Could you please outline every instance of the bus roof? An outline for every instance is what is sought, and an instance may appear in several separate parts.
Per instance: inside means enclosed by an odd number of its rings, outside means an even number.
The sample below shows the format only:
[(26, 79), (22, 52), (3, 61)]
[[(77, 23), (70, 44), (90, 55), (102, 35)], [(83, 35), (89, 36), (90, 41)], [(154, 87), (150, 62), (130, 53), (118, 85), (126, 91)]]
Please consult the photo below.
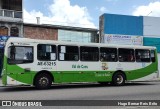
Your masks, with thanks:
[(13, 43), (34, 43), (49, 44), (55, 44), (68, 45), (72, 45), (83, 46), (87, 46), (102, 47), (109, 47), (124, 48), (139, 48), (146, 49), (144, 48), (149, 49), (149, 48), (152, 49), (156, 49), (156, 47), (152, 46), (146, 46), (130, 45), (123, 45), (113, 44), (97, 43), (86, 43), (82, 42), (84, 43), (76, 42), (68, 42), (60, 41), (50, 40), (34, 39), (26, 38), (14, 37), (10, 37), (7, 42), (6, 44), (8, 45), (9, 44), (12, 42)]

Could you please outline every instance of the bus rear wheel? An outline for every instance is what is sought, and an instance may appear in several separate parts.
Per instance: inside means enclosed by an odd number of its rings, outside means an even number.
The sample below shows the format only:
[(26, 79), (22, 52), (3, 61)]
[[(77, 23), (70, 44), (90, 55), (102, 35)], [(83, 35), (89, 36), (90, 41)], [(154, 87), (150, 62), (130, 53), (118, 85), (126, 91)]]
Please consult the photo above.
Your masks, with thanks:
[(112, 80), (112, 84), (116, 86), (121, 86), (125, 84), (125, 75), (123, 73), (119, 72), (118, 72), (114, 74)]
[(46, 89), (50, 88), (52, 84), (52, 80), (50, 76), (50, 75), (43, 73), (42, 73), (38, 75), (37, 76), (35, 79), (35, 87), (39, 89)]

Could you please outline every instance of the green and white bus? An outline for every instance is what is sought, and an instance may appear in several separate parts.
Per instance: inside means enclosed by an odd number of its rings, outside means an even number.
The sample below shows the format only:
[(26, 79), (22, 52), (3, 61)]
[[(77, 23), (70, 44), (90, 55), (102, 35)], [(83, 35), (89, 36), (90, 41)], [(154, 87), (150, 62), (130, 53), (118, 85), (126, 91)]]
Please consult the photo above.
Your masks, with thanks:
[(5, 48), (3, 68), (2, 75), (2, 82), (4, 86), (21, 85), (32, 85), (40, 89), (48, 88), (54, 83), (58, 83), (91, 82), (95, 82), (103, 84), (108, 83), (112, 83), (118, 86), (124, 85), (125, 81), (151, 81), (159, 77), (158, 67), (158, 63), (156, 47), (140, 46), (111, 45), (106, 44), (94, 43), (81, 43), (67, 42), (63, 42), (48, 40), (42, 40), (23, 38), (9, 38), (6, 44)]

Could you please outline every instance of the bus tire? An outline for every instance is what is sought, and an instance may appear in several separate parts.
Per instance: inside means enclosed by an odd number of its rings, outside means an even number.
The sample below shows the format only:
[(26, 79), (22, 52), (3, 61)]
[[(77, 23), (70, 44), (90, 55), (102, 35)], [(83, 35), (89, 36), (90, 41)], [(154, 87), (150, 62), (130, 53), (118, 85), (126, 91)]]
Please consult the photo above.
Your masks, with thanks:
[(52, 79), (50, 75), (46, 73), (41, 73), (37, 75), (35, 79), (35, 87), (38, 89), (47, 89), (51, 87), (52, 83)]
[(117, 72), (113, 75), (112, 80), (112, 84), (116, 86), (123, 86), (125, 83), (125, 77), (124, 73), (120, 72)]

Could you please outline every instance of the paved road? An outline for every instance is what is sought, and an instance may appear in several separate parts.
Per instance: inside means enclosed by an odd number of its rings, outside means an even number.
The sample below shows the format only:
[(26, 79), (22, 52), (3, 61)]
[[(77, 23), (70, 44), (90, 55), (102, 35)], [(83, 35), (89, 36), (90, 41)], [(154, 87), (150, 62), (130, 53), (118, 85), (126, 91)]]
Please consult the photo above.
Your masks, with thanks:
[(160, 82), (151, 82), (147, 83), (129, 83), (124, 86), (119, 87), (113, 86), (107, 85), (109, 86), (102, 86), (98, 84), (73, 84), (55, 85), (51, 87), (53, 88), (46, 90), (37, 90), (33, 87), (0, 87), (0, 99), (9, 100), (34, 100), (79, 100), (144, 100), (160, 100)]
[[(44, 90), (37, 90), (33, 87), (0, 87), (0, 100), (160, 100), (160, 82), (150, 82), (146, 83), (128, 83), (124, 86), (120, 87), (110, 86), (112, 85), (102, 86), (98, 84), (71, 84), (55, 85), (50, 88), (52, 89)], [(71, 108), (70, 107), (67, 109), (74, 109), (73, 107)]]

